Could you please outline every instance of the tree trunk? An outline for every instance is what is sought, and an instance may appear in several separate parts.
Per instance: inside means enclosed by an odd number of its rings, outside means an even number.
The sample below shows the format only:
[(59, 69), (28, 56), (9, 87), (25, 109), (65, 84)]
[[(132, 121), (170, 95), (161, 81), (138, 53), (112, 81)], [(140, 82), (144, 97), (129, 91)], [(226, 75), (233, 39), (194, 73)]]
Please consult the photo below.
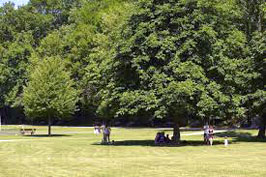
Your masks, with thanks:
[(175, 143), (179, 143), (180, 141), (180, 134), (179, 123), (175, 122), (174, 122), (173, 137), (173, 142)]
[(259, 131), (257, 137), (260, 138), (265, 138), (265, 125), (261, 127), (260, 126)]
[(3, 125), (7, 124), (7, 120), (6, 122), (7, 118), (7, 107), (6, 106), (2, 106), (4, 107), (0, 109), (0, 116), (1, 114), (2, 123)]
[(257, 137), (260, 138), (265, 138), (266, 126), (265, 121), (262, 121), (262, 123), (259, 129), (259, 131)]
[(51, 117), (49, 115), (48, 122), (48, 135), (51, 136)]

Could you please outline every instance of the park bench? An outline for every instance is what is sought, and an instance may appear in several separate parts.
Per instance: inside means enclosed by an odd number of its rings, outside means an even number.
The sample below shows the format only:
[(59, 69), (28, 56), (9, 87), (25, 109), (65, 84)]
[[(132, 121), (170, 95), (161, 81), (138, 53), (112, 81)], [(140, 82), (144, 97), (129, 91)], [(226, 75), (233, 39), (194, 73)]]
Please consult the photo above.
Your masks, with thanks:
[(36, 129), (31, 129), (33, 128), (23, 129), (25, 128), (21, 129), (20, 130), (21, 134), (24, 135), (28, 133), (30, 133), (30, 135), (33, 135), (35, 133)]

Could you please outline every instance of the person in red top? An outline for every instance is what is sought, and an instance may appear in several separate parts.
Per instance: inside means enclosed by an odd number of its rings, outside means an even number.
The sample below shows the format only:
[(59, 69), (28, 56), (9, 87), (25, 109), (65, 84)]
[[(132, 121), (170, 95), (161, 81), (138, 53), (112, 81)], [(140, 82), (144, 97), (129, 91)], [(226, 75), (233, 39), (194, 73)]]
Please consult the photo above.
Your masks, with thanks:
[(213, 126), (210, 126), (209, 129), (208, 140), (211, 146), (213, 145), (214, 131)]

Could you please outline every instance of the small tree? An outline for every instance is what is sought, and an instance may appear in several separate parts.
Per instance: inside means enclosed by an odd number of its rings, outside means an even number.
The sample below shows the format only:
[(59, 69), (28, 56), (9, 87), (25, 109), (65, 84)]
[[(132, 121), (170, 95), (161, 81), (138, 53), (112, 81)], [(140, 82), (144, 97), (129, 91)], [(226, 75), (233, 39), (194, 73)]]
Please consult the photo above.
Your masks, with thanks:
[(75, 110), (76, 106), (75, 106), (78, 99), (78, 91), (74, 87), (74, 81), (70, 77), (70, 72), (65, 71), (65, 67), (63, 63), (59, 58), (54, 57), (52, 58), (47, 58), (39, 62), (35, 68), (30, 74), (28, 83), (24, 89), (23, 99), (24, 109), (27, 116), (36, 119), (40, 118), (44, 118), (48, 120), (48, 131), (49, 137), (51, 134), (51, 124), (53, 119), (58, 118), (66, 118), (70, 116)]

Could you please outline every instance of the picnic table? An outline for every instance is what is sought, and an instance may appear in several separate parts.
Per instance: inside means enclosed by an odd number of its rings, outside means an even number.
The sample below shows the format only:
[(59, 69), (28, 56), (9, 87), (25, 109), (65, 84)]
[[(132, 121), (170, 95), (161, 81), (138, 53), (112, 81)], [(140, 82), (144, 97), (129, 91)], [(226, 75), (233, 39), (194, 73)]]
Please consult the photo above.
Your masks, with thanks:
[(21, 134), (24, 135), (28, 133), (28, 134), (33, 135), (34, 135), (34, 134), (36, 131), (36, 129), (32, 128), (24, 128), (20, 129)]

